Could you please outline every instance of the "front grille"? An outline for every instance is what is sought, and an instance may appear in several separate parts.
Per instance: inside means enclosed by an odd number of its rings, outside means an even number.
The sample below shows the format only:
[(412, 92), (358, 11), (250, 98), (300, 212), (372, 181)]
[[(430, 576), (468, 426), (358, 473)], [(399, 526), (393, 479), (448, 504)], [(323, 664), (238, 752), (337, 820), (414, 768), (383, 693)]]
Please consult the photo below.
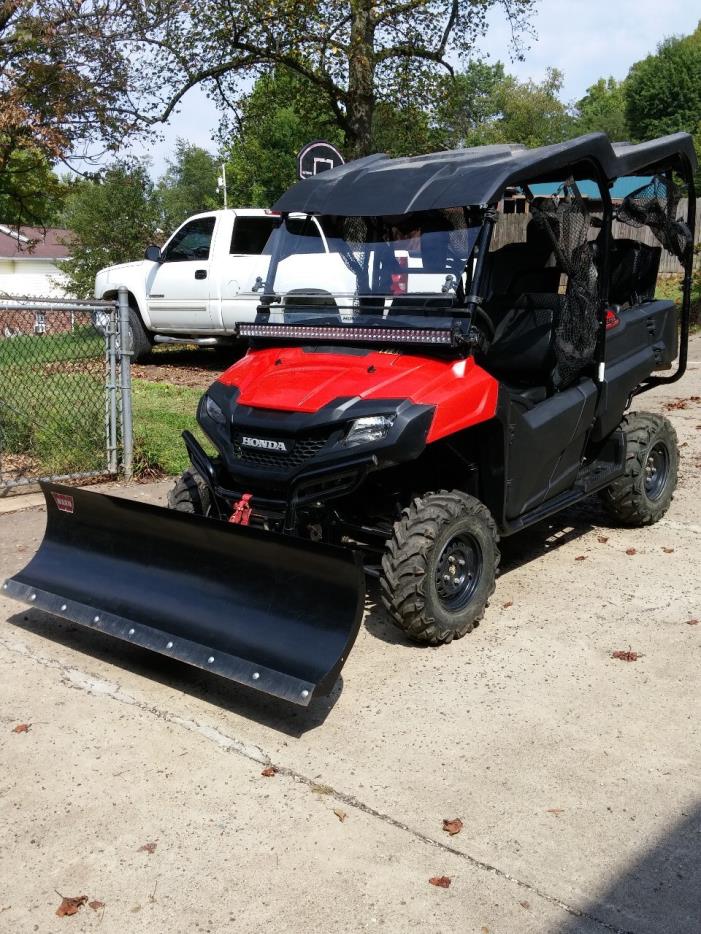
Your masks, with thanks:
[(263, 469), (286, 471), (299, 467), (320, 452), (327, 442), (328, 438), (326, 434), (321, 434), (284, 440), (295, 442), (293, 448), (290, 452), (276, 451), (248, 447), (241, 444), (241, 434), (236, 434), (233, 440), (234, 454), (235, 458), (245, 464)]

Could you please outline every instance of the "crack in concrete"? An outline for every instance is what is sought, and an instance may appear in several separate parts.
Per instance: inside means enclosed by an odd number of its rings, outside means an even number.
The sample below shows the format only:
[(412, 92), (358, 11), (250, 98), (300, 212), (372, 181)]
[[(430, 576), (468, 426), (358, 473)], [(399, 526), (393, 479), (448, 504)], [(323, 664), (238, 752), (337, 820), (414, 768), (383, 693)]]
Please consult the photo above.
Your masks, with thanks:
[[(272, 760), (260, 747), (234, 739), (216, 728), (180, 716), (141, 701), (122, 690), (118, 684), (94, 677), (76, 668), (49, 657), (36, 654), (24, 643), (11, 644), (0, 637), (0, 645), (8, 651), (59, 672), (68, 687), (134, 707), (159, 719), (196, 733), (226, 751), (239, 755), (257, 764), (272, 765)], [(340, 791), (330, 786), (324, 786), (329, 788), (329, 797), (410, 835), (420, 842), (466, 861), (473, 868), (490, 873), (523, 889), (575, 917), (592, 922), (611, 934), (638, 934), (635, 931), (619, 928), (585, 911), (581, 910), (487, 862), (434, 838), (363, 802), (354, 795)], [(288, 767), (275, 765), (277, 773), (312, 789), (319, 785), (319, 780), (310, 778)]]

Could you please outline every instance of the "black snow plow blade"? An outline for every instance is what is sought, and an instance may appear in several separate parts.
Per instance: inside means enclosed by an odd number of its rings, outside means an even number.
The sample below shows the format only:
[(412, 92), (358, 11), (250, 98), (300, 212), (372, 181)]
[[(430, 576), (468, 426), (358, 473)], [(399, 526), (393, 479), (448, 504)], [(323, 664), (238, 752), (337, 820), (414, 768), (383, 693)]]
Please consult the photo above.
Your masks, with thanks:
[(4, 593), (63, 618), (185, 662), (305, 707), (315, 694), (329, 693), (358, 633), (364, 604), (364, 578), (359, 558), (348, 550), (181, 513), (120, 498), (52, 484), (42, 484), (47, 504), (47, 528), (40, 548), (27, 567), (2, 585)]

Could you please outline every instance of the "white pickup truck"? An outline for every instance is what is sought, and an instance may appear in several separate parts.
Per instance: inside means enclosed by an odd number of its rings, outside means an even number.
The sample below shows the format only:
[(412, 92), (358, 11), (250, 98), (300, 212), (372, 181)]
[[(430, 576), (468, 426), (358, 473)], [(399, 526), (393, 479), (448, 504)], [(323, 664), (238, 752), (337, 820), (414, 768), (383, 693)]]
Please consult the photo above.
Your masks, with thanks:
[[(260, 296), (259, 291), (270, 261), (266, 248), (270, 234), (280, 221), (279, 215), (264, 209), (231, 209), (208, 212), (191, 217), (180, 226), (162, 248), (148, 247), (144, 260), (107, 267), (97, 272), (94, 293), (97, 299), (115, 298), (120, 287), (126, 287), (129, 293), (131, 342), (134, 360), (139, 360), (149, 352), (154, 342), (193, 342), (203, 345), (212, 345), (229, 341), (236, 337), (237, 324), (254, 321)], [(320, 254), (329, 254), (328, 243), (319, 223), (313, 219), (311, 227), (301, 215), (298, 222), (306, 227), (297, 255), (284, 261), (290, 268), (284, 271), (288, 288), (308, 283), (310, 267), (317, 266)]]
[[(237, 337), (238, 324), (254, 322), (270, 264), (272, 248), (271, 234), (281, 224), (280, 214), (264, 209), (229, 209), (194, 215), (180, 226), (161, 249), (154, 245), (147, 248), (144, 260), (107, 267), (97, 272), (94, 295), (99, 299), (114, 299), (120, 287), (125, 287), (129, 295), (130, 342), (134, 361), (148, 355), (154, 342), (178, 342), (211, 345), (230, 342)], [(291, 213), (280, 232), (285, 244), (284, 257), (276, 264), (275, 291), (284, 295), (294, 292), (319, 293), (345, 297), (338, 306), (342, 319), (353, 319), (353, 298), (357, 288), (356, 276), (341, 254), (356, 248), (335, 234), (324, 231), (334, 229), (333, 220)], [(410, 241), (394, 243), (394, 255), (398, 265), (391, 291), (396, 295), (426, 289), (444, 293), (455, 277), (425, 269), (419, 252), (409, 251)], [(374, 251), (379, 245), (368, 242), (365, 246), (370, 273), (374, 267)], [(283, 305), (271, 311), (271, 320), (283, 319)], [(385, 315), (392, 301), (384, 301)], [(446, 232), (430, 236), (448, 238)]]

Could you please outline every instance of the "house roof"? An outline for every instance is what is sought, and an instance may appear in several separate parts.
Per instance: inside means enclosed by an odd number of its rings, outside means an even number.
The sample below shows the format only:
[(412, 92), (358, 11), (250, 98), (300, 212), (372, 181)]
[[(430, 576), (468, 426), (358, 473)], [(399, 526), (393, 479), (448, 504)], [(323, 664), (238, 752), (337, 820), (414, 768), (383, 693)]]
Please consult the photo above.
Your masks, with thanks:
[(604, 133), (593, 133), (558, 144), (532, 149), (514, 145), (492, 145), (393, 159), (381, 154), (365, 157), (300, 181), (286, 192), (273, 207), (278, 210), (325, 214), (352, 215), (402, 214), (417, 211), (493, 203), (501, 197), (506, 187), (534, 181), (555, 181), (565, 169), (579, 179), (592, 178), (592, 165), (599, 165), (603, 174), (609, 181), (628, 174), (644, 174), (645, 170), (664, 160), (685, 158), (693, 171), (696, 163), (691, 136), (679, 134), (637, 145), (611, 144)]
[(65, 228), (48, 228), (23, 226), (19, 228), (8, 224), (0, 224), (0, 259), (63, 259), (70, 256), (70, 248), (61, 241), (70, 241), (71, 233)]

